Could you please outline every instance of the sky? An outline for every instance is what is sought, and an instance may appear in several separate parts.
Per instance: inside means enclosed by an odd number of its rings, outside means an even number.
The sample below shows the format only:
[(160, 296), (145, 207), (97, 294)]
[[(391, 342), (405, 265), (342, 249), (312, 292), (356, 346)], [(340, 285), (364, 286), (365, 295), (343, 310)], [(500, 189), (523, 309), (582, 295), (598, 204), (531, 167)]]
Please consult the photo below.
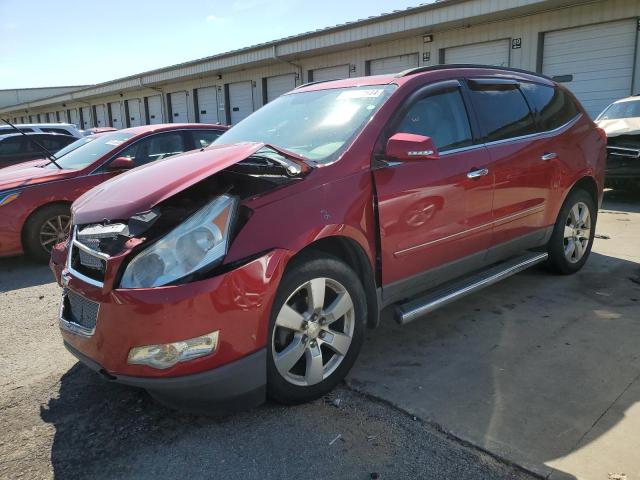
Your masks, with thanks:
[(325, 0), (309, 2), (290, 0), (230, 0), (224, 1), (202, 0), (106, 0), (102, 1), (48, 0), (0, 0), (0, 89), (92, 84), (204, 57), (334, 25), (417, 5), (428, 0), (386, 0), (382, 2), (367, 0)]

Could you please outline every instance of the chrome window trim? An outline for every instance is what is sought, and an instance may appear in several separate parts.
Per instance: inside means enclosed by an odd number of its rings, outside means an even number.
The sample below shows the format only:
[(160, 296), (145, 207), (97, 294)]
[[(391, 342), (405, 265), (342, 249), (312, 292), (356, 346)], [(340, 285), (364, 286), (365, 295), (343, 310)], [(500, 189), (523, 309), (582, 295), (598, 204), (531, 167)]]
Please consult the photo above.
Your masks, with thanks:
[(481, 147), (487, 147), (521, 141), (522, 140), (533, 139), (537, 137), (544, 138), (554, 135), (574, 125), (584, 114), (580, 113), (564, 124), (554, 129), (525, 135), (521, 136), (481, 143), (450, 150), (446, 150), (439, 154), (441, 157), (449, 154), (453, 154), (471, 150)]

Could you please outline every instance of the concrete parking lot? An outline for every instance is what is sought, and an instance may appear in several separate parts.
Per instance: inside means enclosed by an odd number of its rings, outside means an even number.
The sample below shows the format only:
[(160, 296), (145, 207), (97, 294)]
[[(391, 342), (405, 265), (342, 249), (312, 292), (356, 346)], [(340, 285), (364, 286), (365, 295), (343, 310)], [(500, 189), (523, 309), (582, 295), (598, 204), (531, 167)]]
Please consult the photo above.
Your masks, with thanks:
[(381, 328), (370, 332), (361, 356), (347, 382), (328, 398), (295, 408), (270, 404), (222, 419), (188, 416), (155, 405), (144, 392), (108, 384), (76, 363), (63, 347), (56, 326), (59, 291), (48, 269), (21, 258), (0, 260), (0, 478), (150, 478), (154, 477), (261, 478), (519, 478), (640, 479), (640, 350), (640, 195), (608, 193), (599, 216), (594, 252), (583, 272), (571, 277), (553, 277), (540, 268), (525, 272), (401, 328), (386, 318)]

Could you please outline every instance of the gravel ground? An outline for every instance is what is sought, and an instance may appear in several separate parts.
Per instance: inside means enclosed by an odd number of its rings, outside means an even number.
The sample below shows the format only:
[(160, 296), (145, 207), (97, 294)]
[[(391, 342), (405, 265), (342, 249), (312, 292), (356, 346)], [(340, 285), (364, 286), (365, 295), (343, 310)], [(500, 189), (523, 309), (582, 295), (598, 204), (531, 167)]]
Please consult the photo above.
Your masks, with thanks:
[(145, 478), (170, 477), (249, 479), (314, 477), (323, 478), (523, 479), (532, 477), (520, 470), (442, 433), (438, 429), (391, 406), (341, 386), (328, 398), (297, 407), (286, 407), (270, 404), (222, 419), (183, 415), (156, 405), (145, 392), (108, 383), (76, 362), (63, 347), (56, 325), (59, 291), (46, 267), (35, 265), (22, 258), (0, 260), (0, 409), (0, 478)]

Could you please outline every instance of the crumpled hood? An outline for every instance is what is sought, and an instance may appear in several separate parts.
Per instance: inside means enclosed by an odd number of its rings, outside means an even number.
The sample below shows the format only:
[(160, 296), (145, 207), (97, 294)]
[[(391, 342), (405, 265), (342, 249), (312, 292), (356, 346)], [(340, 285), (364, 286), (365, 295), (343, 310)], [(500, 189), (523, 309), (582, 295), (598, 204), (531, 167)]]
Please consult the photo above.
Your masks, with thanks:
[(55, 168), (40, 168), (39, 166), (49, 162), (45, 159), (39, 159), (0, 168), (0, 191), (6, 190), (44, 183), (55, 180), (59, 180), (73, 176), (78, 172), (75, 170), (62, 170)]
[(599, 120), (596, 125), (604, 130), (608, 137), (613, 137), (621, 135), (631, 135), (640, 134), (640, 118), (634, 117), (636, 118), (615, 119)]
[[(138, 213), (147, 211), (159, 203), (216, 173), (249, 157), (265, 146), (264, 143), (247, 143), (242, 143), (209, 147), (203, 150), (188, 152), (144, 165), (103, 183), (84, 194), (73, 203), (72, 211), (75, 224), (99, 223), (105, 220), (125, 220)], [(268, 147), (287, 155), (275, 147)]]

